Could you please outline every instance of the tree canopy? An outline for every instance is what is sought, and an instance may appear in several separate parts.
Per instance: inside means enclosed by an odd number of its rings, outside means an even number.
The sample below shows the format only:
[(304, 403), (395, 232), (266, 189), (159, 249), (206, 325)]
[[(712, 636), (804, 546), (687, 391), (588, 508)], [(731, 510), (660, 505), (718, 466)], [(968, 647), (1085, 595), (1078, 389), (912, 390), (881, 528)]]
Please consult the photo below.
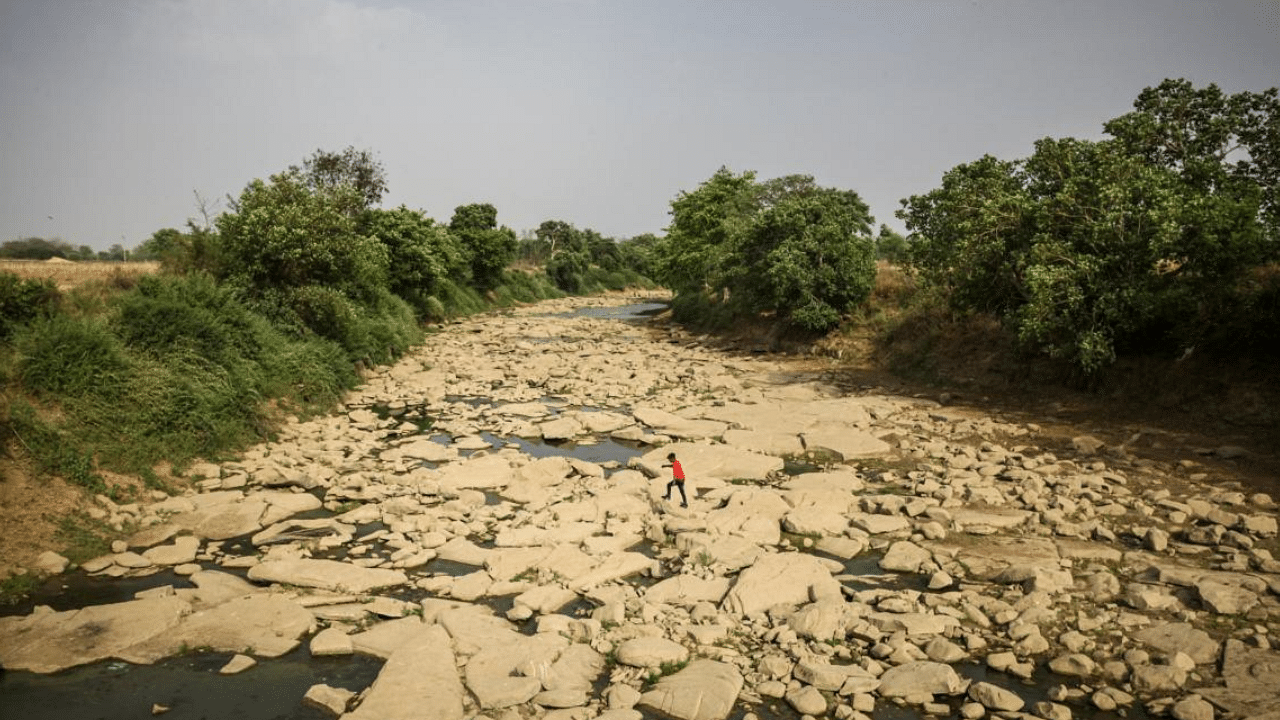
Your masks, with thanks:
[(1213, 85), (1198, 90), (1185, 81), (1168, 80), (1139, 94), (1134, 111), (1104, 124), (1109, 137), (1098, 141), (1046, 138), (1037, 142), (1031, 157), (1009, 161), (987, 156), (948, 170), (937, 189), (905, 199), (899, 214), (911, 232), (908, 259), (926, 281), (945, 288), (956, 309), (997, 313), (1005, 319), (1029, 347), (1066, 360), (1091, 373), (1111, 363), (1118, 353), (1133, 347), (1187, 347), (1204, 334), (1208, 318), (1222, 315), (1247, 270), (1278, 258), (1276, 159), (1280, 156), (1280, 109), (1275, 92), (1226, 94)]
[(665, 237), (654, 247), (654, 267), (659, 277), (679, 295), (708, 294), (746, 313), (770, 312), (799, 327), (813, 331), (825, 331), (837, 325), (842, 315), (869, 297), (875, 271), (870, 209), (854, 191), (819, 187), (810, 175), (790, 175), (757, 183), (755, 172), (734, 173), (723, 167), (694, 191), (680, 193), (671, 203), (672, 222)]

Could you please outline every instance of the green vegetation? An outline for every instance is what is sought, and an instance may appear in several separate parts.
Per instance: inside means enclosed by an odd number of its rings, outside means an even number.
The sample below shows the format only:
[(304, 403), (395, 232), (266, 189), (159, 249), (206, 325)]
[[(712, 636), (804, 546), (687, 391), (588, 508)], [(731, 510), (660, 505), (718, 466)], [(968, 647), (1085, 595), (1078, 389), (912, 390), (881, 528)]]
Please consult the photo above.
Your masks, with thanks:
[(40, 583), (40, 578), (33, 573), (28, 572), (19, 574), (14, 574), (0, 579), (0, 606), (16, 604), (24, 599), (36, 590)]
[(868, 298), (875, 278), (874, 247), (869, 209), (854, 191), (818, 187), (811, 176), (793, 175), (757, 183), (753, 171), (737, 175), (723, 167), (695, 191), (682, 193), (671, 203), (672, 225), (654, 249), (656, 275), (676, 292), (674, 307), (678, 317), (712, 314), (709, 325), (726, 325), (739, 318), (770, 314), (795, 327), (812, 332), (825, 332), (836, 327), (843, 316)]
[[(106, 481), (106, 470), (136, 475), (145, 488), (169, 490), (152, 469), (164, 461), (178, 468), (196, 458), (216, 458), (270, 436), (280, 417), (324, 411), (359, 380), (359, 369), (390, 362), (429, 337), (423, 324), (564, 294), (540, 267), (509, 268), (519, 248), (514, 231), (497, 225), (497, 211), (491, 204), (460, 205), (447, 226), (404, 206), (389, 210), (376, 207), (387, 190), (385, 172), (370, 152), (348, 148), (338, 153), (321, 151), (265, 180), (255, 179), (214, 218), (198, 195), (201, 219), (189, 221), (186, 230), (158, 229), (133, 255), (161, 261), (162, 273), (140, 277), (110, 276), (60, 292), (52, 282), (0, 273), (0, 426), (5, 448), (29, 454), (42, 474), (57, 475), (87, 491), (119, 497), (123, 490)], [(625, 262), (644, 258), (592, 233), (591, 263), (580, 290), (650, 284)], [(5, 244), (0, 255), (26, 258), (79, 257), (66, 243), (29, 239)], [(77, 520), (63, 529), (66, 540), (82, 547), (101, 529)]]
[(72, 563), (79, 564), (91, 559), (110, 553), (111, 542), (124, 534), (115, 530), (104, 522), (96, 520), (81, 512), (77, 512), (57, 519), (57, 530), (56, 535), (64, 547), (62, 554)]
[(1182, 80), (1168, 80), (1139, 94), (1133, 111), (1103, 125), (1110, 138), (1097, 141), (1047, 138), (1038, 141), (1030, 158), (1008, 161), (987, 156), (947, 171), (938, 189), (906, 199), (899, 214), (911, 232), (908, 261), (927, 285), (941, 289), (953, 310), (999, 316), (1026, 349), (1066, 361), (1087, 375), (1106, 367), (1122, 354), (1157, 353), (1180, 354), (1192, 348), (1223, 352), (1273, 351), (1280, 326), (1280, 283), (1273, 264), (1280, 260), (1280, 146), (1277, 139), (1280, 105), (1276, 89), (1227, 95), (1214, 85), (1199, 89)]

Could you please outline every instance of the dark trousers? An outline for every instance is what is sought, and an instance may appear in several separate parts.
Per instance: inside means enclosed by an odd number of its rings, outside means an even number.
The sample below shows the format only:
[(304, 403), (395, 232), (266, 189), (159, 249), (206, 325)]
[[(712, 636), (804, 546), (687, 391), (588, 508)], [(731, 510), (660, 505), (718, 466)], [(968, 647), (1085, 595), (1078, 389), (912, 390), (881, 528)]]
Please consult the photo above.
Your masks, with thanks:
[(684, 487), (684, 480), (674, 479), (668, 483), (664, 497), (664, 499), (671, 499), (671, 490), (673, 486), (679, 489), (682, 502), (687, 504), (687, 498)]

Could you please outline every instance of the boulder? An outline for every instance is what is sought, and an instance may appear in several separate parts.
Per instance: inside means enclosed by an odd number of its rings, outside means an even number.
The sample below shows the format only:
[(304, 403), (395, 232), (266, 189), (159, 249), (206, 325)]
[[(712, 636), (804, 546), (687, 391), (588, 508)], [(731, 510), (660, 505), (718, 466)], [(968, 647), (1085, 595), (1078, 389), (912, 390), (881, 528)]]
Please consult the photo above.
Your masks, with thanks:
[(662, 678), (648, 691), (642, 694), (638, 705), (678, 720), (725, 720), (731, 712), (743, 685), (743, 677), (735, 666), (715, 660), (699, 659), (691, 661), (684, 669)]
[(465, 716), (464, 705), (465, 690), (459, 676), (451, 638), (441, 626), (420, 624), (409, 633), (400, 647), (392, 653), (355, 711), (342, 716), (343, 720), (415, 720), (419, 718), (431, 718), (435, 720), (460, 720)]
[(950, 665), (929, 661), (913, 661), (891, 668), (883, 673), (880, 678), (879, 694), (885, 698), (905, 697), (925, 693), (933, 695), (957, 695), (963, 692), (968, 684), (954, 670)]
[(801, 605), (817, 599), (841, 596), (840, 583), (833, 578), (827, 566), (814, 556), (797, 553), (781, 553), (763, 556), (752, 566), (743, 570), (725, 598), (723, 605), (726, 611), (740, 615), (749, 615), (762, 612), (776, 605)]
[(645, 668), (649, 668), (680, 663), (688, 659), (690, 651), (681, 644), (661, 637), (641, 637), (623, 641), (615, 650), (616, 661), (623, 665)]

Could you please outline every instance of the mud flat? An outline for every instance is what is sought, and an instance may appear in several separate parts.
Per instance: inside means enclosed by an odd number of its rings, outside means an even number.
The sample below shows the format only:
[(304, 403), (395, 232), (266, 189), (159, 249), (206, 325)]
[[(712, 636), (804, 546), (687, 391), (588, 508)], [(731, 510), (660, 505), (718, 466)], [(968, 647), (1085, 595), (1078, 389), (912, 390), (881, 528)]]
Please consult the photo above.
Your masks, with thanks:
[[(917, 398), (846, 390), (782, 357), (725, 355), (678, 329), (652, 329), (611, 308), (645, 298), (555, 301), (448, 326), (400, 364), (374, 372), (336, 415), (290, 424), (277, 438), (233, 461), (199, 467), (201, 491), (139, 507), (100, 502), (102, 514), (143, 528), (129, 542), (73, 571), (135, 583), (139, 577), (164, 578), (127, 599), (0, 618), (0, 662), (12, 677), (82, 668), (172, 663), (196, 649), (219, 661), (206, 672), (250, 679), (293, 659), (370, 658), (382, 662), (375, 680), (359, 687), (321, 682), (293, 692), (298, 709), (345, 718), (462, 718), (582, 720), (938, 716), (1264, 718), (1280, 717), (1280, 562), (1274, 559), (1278, 517), (1271, 497), (1199, 485), (1184, 466), (1147, 462), (1083, 434), (1056, 454), (1037, 445), (1039, 428)], [(663, 500), (667, 453), (676, 452), (688, 475), (689, 508)]]

